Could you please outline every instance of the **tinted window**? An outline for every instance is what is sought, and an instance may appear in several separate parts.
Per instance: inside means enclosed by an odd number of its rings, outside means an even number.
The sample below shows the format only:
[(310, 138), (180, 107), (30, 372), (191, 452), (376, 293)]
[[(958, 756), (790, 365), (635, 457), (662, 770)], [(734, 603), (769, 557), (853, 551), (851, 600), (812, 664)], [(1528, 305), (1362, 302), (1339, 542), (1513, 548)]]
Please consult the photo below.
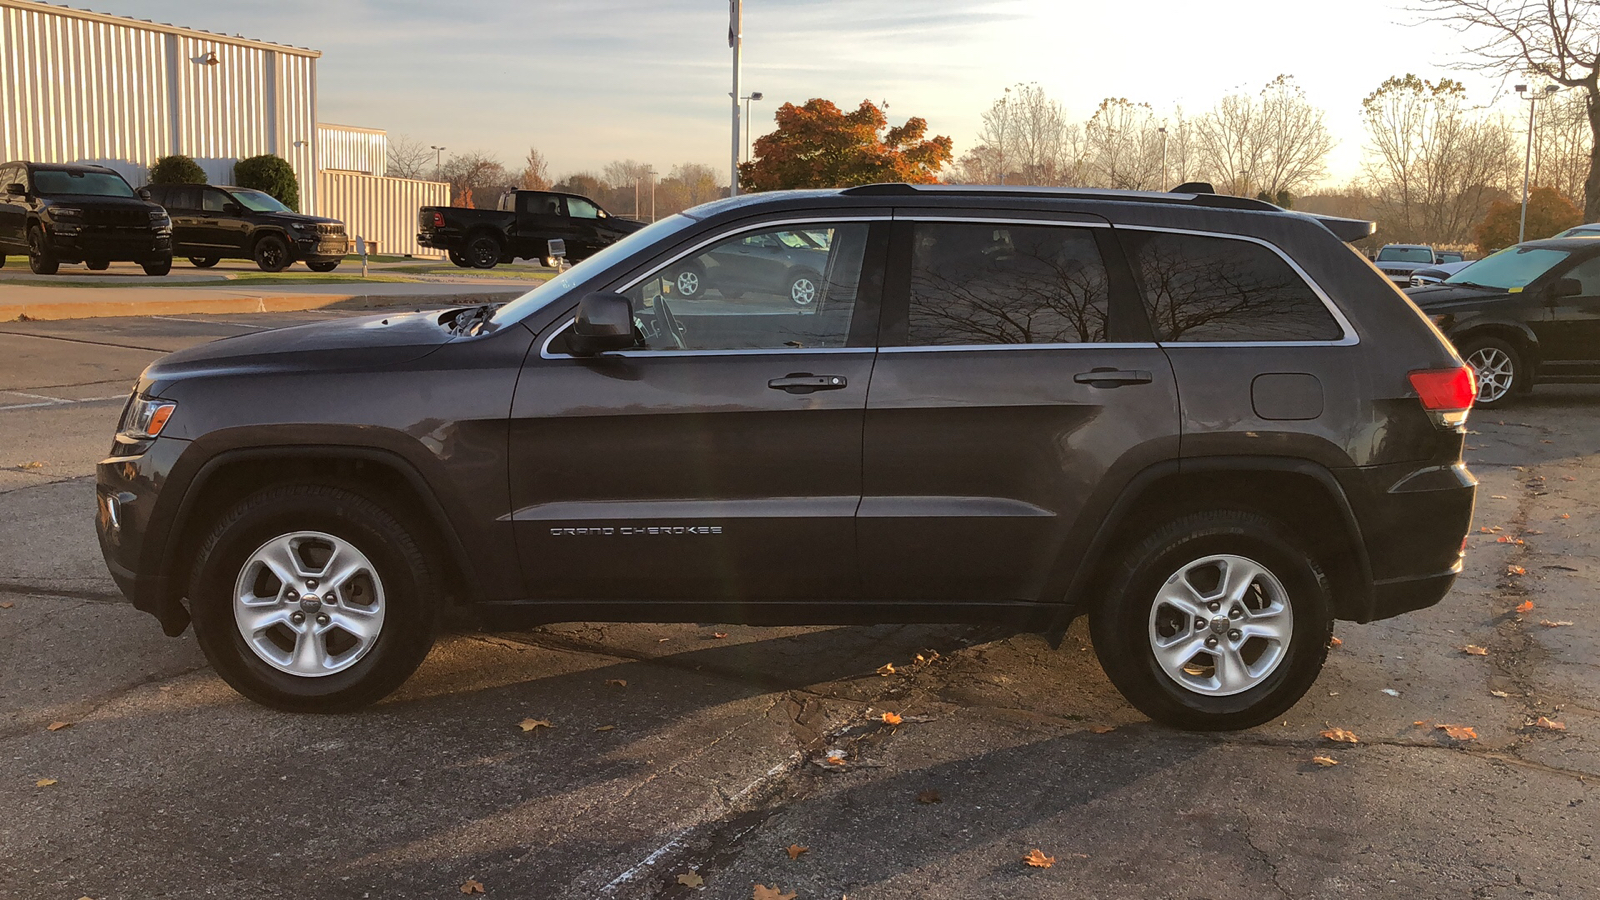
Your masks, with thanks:
[(559, 198), (548, 194), (524, 193), (520, 194), (522, 205), (522, 210), (525, 214), (559, 216), (561, 215), (560, 202)]
[(224, 211), (225, 206), (229, 201), (228, 196), (221, 191), (214, 189), (202, 189), (202, 211), (220, 213)]
[(1426, 248), (1390, 247), (1381, 248), (1377, 258), (1378, 261), (1427, 263), (1434, 263), (1433, 252)]
[(134, 197), (134, 193), (125, 180), (115, 173), (103, 172), (72, 172), (57, 170), (39, 170), (34, 173), (34, 192), (44, 196), (68, 195), (83, 196)]
[(907, 340), (910, 346), (1080, 343), (1105, 341), (1109, 306), (1107, 273), (1093, 235), (1088, 229), (1043, 225), (920, 222), (915, 224)]
[(242, 189), (233, 189), (231, 197), (248, 210), (259, 212), (293, 212), (288, 207), (272, 196), (261, 191)]
[[(869, 224), (847, 222), (833, 227), (807, 225), (805, 235), (820, 234), (824, 239), (794, 237), (801, 232), (779, 228), (740, 235), (717, 243), (691, 257), (668, 264), (628, 291), (641, 341), (638, 350), (816, 349), (845, 347), (861, 287)], [(676, 339), (672, 332), (672, 321), (678, 324)]]
[(1563, 276), (1577, 280), (1580, 285), (1580, 297), (1600, 297), (1600, 255), (1589, 259), (1576, 265)]
[(1567, 259), (1570, 254), (1566, 251), (1522, 246), (1518, 245), (1502, 250), (1473, 264), (1447, 279), (1447, 283), (1471, 284), (1503, 290), (1520, 290)]
[(1122, 230), (1157, 340), (1187, 342), (1237, 342), (1335, 340), (1343, 336), (1340, 326), (1312, 289), (1281, 257), (1266, 247), (1248, 241), (1163, 232)]
[(599, 218), (599, 210), (595, 205), (586, 199), (575, 197), (567, 197), (568, 215), (573, 218), (594, 219)]

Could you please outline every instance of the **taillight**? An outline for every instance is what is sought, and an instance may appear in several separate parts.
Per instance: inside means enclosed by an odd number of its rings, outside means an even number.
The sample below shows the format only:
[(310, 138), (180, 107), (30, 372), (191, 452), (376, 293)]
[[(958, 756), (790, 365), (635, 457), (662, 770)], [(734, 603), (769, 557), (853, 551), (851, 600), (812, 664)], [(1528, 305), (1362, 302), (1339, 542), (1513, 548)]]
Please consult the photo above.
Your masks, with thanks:
[(444, 227), (445, 222), (443, 213), (435, 211), (431, 215), (431, 221), (432, 227), (439, 228)]
[(1459, 427), (1465, 422), (1466, 415), (1477, 395), (1477, 384), (1474, 370), (1469, 366), (1464, 365), (1456, 368), (1412, 371), (1408, 378), (1422, 405), (1434, 418), (1437, 425), (1450, 428)]

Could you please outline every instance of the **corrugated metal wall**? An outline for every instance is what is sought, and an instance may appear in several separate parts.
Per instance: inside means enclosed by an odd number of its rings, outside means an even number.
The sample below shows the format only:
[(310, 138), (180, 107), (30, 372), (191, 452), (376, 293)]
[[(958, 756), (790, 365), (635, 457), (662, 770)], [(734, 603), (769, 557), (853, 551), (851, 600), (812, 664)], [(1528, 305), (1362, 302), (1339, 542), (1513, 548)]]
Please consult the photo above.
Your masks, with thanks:
[(324, 170), (319, 176), (321, 204), (318, 214), (343, 220), (353, 245), (356, 235), (378, 241), (378, 253), (438, 258), (444, 254), (417, 244), (417, 211), (421, 206), (450, 205), (449, 184), (372, 176)]
[(319, 146), (319, 164), (323, 170), (339, 170), (383, 177), (387, 170), (387, 136), (384, 130), (320, 123), (317, 127)]
[[(274, 152), (290, 161), (300, 181), (302, 209), (316, 209), (315, 52), (229, 41), (217, 36), (15, 0), (0, 0), (0, 158), (55, 162), (95, 162), (118, 169), (137, 185), (145, 181), (147, 168), (157, 157), (177, 152), (195, 157), (213, 183), (230, 183), (234, 160)], [(205, 63), (215, 53), (216, 66)]]

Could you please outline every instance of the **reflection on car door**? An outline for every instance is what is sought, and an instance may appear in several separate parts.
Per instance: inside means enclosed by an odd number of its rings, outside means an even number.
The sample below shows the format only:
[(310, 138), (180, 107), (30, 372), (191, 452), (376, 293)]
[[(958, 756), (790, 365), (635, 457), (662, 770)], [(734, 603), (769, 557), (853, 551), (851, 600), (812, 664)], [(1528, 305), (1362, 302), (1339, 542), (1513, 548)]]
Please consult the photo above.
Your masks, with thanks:
[(25, 251), (25, 230), (28, 206), (24, 195), (11, 195), (6, 189), (13, 184), (26, 184), (25, 167), (18, 165), (10, 166), (0, 166), (0, 242), (17, 251)]
[(568, 252), (576, 258), (584, 258), (598, 251), (605, 243), (601, 235), (599, 225), (599, 208), (585, 198), (569, 195), (564, 197), (567, 215), (566, 225), (572, 236), (569, 241), (573, 246)]
[(226, 192), (213, 187), (204, 187), (202, 191), (201, 221), (207, 244), (227, 255), (242, 255), (246, 249), (247, 232), (249, 227), (244, 213), (240, 210), (229, 211), (230, 206), (238, 206)]
[(1172, 369), (1143, 320), (1130, 275), (1105, 221), (1081, 216), (1065, 221), (899, 221), (900, 216), (924, 217), (927, 211), (897, 210), (896, 235), (885, 299), (884, 335), (865, 414), (863, 496), (858, 522), (865, 591), (882, 599), (1058, 600), (1065, 591), (1055, 562), (1072, 540), (1084, 542), (1095, 533), (1074, 531), (1081, 517), (1096, 525), (1103, 510), (1087, 515), (1096, 486), (1117, 484), (1112, 467), (1126, 478), (1145, 464), (1178, 455), (1178, 401)]
[(514, 398), (510, 429), (513, 524), (530, 594), (544, 599), (615, 598), (773, 601), (855, 596), (859, 591), (854, 516), (861, 492), (861, 423), (872, 366), (888, 222), (851, 221), (837, 224), (840, 235), (827, 297), (812, 309), (798, 310), (781, 297), (719, 309), (715, 303), (672, 304), (671, 263), (628, 290), (641, 340), (634, 350), (578, 359), (565, 353), (566, 319), (551, 326)]
[(1572, 375), (1590, 374), (1600, 369), (1600, 254), (1574, 264), (1564, 272), (1556, 273), (1558, 278), (1571, 278), (1579, 283), (1579, 294), (1544, 301), (1545, 315), (1536, 318), (1535, 330), (1539, 337), (1543, 364), (1553, 370)]

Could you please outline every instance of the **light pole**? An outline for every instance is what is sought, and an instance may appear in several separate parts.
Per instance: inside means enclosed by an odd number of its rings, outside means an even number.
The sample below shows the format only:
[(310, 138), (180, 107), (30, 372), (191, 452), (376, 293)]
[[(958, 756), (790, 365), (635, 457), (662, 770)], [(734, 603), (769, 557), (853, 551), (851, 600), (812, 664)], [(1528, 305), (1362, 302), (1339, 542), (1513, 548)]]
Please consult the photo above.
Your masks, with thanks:
[(650, 181), (651, 222), (656, 221), (655, 198), (655, 184), (654, 177), (657, 173), (652, 166), (648, 166), (643, 173), (648, 177)]
[(1531, 156), (1535, 116), (1535, 104), (1539, 100), (1548, 98), (1560, 89), (1557, 85), (1547, 85), (1541, 93), (1529, 93), (1527, 84), (1515, 85), (1515, 90), (1522, 98), (1530, 103), (1529, 120), (1521, 205), (1518, 243), (1524, 242), (1525, 236), (1529, 188), (1529, 176), (1531, 165)]
[(740, 91), (742, 36), (742, 0), (730, 0), (729, 45), (732, 49), (732, 114), (730, 172), (730, 196), (737, 196), (739, 192), (739, 168), (741, 144), (740, 121)]
[(745, 123), (744, 121), (745, 138), (744, 159), (748, 161), (750, 157), (750, 132), (751, 128), (750, 101), (762, 101), (765, 95), (761, 92), (753, 92), (741, 98), (745, 103), (744, 113)]
[(1164, 191), (1167, 182), (1168, 150), (1168, 134), (1166, 126), (1161, 126), (1157, 128), (1161, 136), (1162, 146), (1161, 172), (1160, 177), (1159, 189)]
[(436, 150), (436, 173), (441, 168), (442, 152), (447, 147), (441, 146), (430, 145), (430, 149)]

